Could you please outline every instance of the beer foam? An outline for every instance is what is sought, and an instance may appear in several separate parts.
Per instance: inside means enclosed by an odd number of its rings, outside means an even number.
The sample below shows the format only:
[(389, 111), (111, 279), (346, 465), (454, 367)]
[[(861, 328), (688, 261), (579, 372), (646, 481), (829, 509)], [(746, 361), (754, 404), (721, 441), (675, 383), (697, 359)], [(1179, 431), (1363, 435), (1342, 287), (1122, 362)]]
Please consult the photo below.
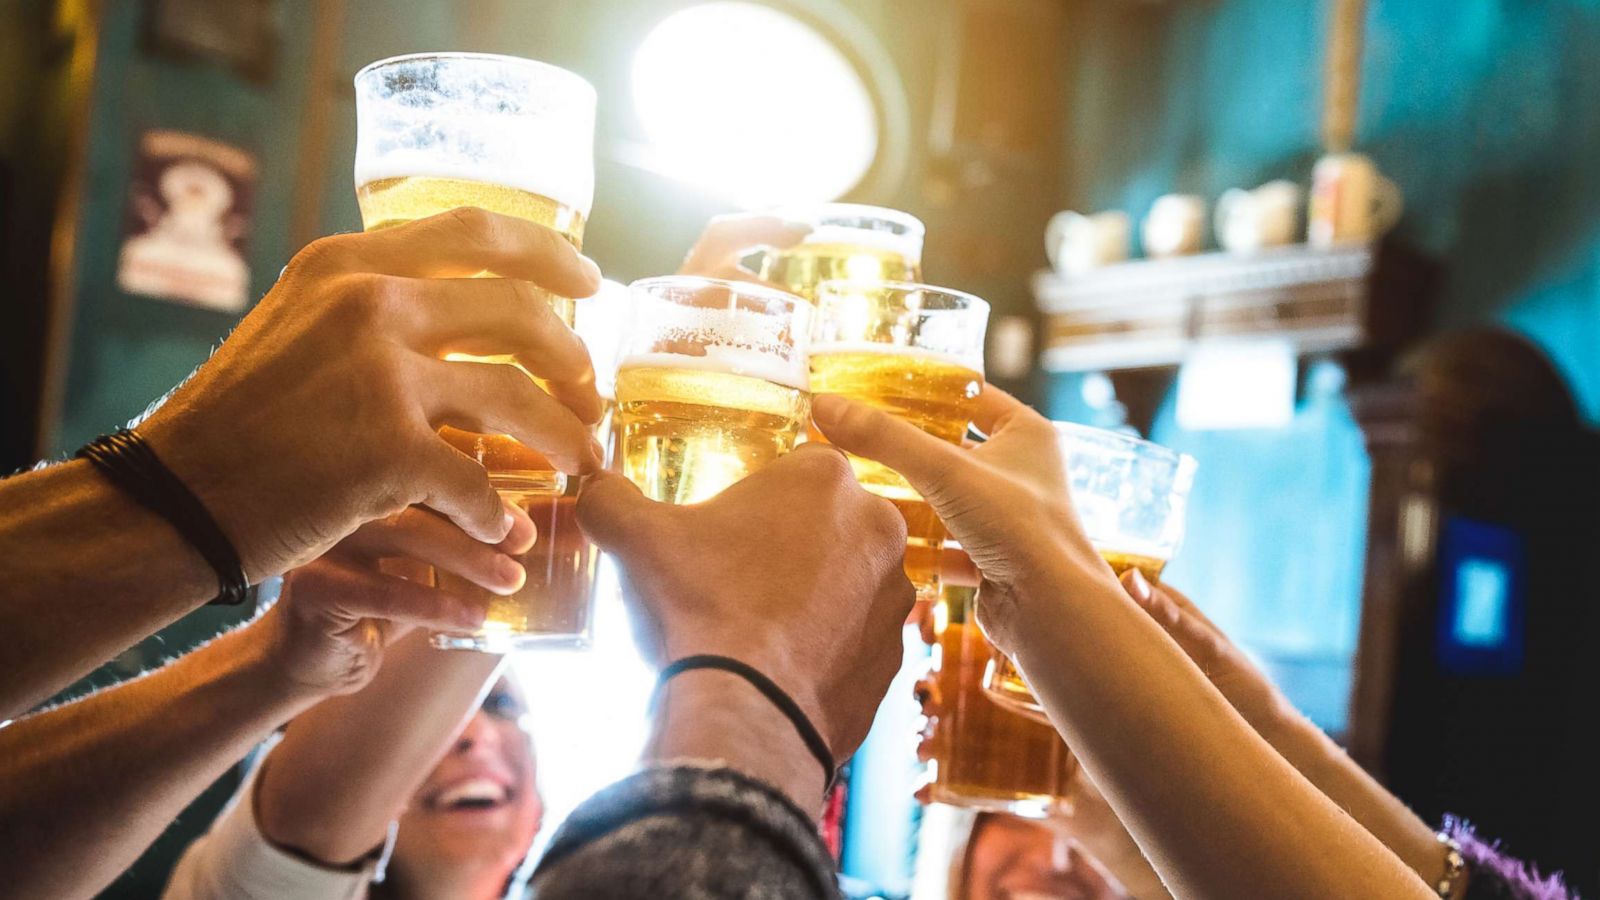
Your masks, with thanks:
[(448, 159), (435, 152), (415, 149), (393, 149), (374, 158), (358, 149), (354, 174), (356, 186), (385, 179), (405, 177), (431, 177), (488, 183), (517, 189), (543, 196), (574, 209), (587, 218), (591, 211), (594, 188), (592, 161), (560, 158), (570, 154), (540, 152), (538, 142), (532, 141), (521, 146), (519, 164), (515, 169), (500, 165)]
[(889, 231), (839, 225), (825, 224), (814, 227), (801, 241), (802, 245), (842, 245), (872, 249), (894, 254), (913, 260), (920, 260), (922, 239), (922, 234), (899, 234)]
[(619, 370), (642, 367), (685, 369), (732, 374), (756, 378), (802, 391), (809, 391), (809, 375), (803, 359), (787, 360), (771, 354), (749, 349), (722, 345), (706, 346), (704, 356), (662, 352), (651, 352), (632, 354), (624, 358), (618, 366)]
[(843, 353), (857, 354), (862, 353), (884, 355), (894, 355), (919, 358), (975, 372), (982, 378), (983, 367), (980, 359), (975, 366), (972, 361), (956, 354), (920, 347), (865, 341), (833, 341), (813, 344), (810, 351), (812, 357)]

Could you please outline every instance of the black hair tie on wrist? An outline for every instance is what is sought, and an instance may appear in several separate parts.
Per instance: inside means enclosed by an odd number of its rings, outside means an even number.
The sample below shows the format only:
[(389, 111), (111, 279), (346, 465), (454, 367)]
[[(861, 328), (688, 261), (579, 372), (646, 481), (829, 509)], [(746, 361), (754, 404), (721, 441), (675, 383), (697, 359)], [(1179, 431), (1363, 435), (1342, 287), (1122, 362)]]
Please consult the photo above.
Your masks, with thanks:
[(702, 654), (681, 658), (660, 670), (649, 708), (654, 709), (660, 693), (670, 679), (684, 672), (699, 669), (719, 670), (739, 676), (753, 686), (790, 720), (808, 749), (823, 769), (825, 790), (832, 787), (837, 771), (831, 752), (825, 740), (796, 702), (773, 681), (754, 667), (733, 658), (718, 655)]
[(238, 605), (244, 601), (250, 586), (238, 553), (219, 525), (196, 496), (159, 459), (142, 437), (132, 430), (122, 430), (95, 438), (74, 455), (89, 461), (114, 484), (142, 505), (166, 519), (212, 567), (218, 578), (220, 591), (211, 604)]

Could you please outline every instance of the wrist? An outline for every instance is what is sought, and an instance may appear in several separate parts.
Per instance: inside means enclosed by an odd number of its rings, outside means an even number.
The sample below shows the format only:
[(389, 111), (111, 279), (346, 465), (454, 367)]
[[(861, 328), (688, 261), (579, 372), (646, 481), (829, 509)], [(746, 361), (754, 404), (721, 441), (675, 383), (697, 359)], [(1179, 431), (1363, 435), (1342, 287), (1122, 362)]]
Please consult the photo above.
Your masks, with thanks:
[(250, 584), (283, 572), (287, 565), (267, 558), (260, 550), (266, 543), (257, 539), (251, 529), (252, 524), (270, 519), (260, 515), (234, 516), (235, 510), (259, 510), (259, 504), (236, 493), (242, 479), (235, 473), (252, 471), (252, 467), (223, 459), (223, 451), (209, 445), (195, 428), (197, 416), (183, 408), (182, 392), (135, 429), (160, 461), (193, 495), (213, 518), (238, 555)]
[(1085, 604), (1104, 603), (1108, 597), (1116, 601), (1126, 600), (1123, 590), (1098, 555), (1069, 541), (1061, 540), (1037, 547), (1018, 568), (1018, 576), (1008, 584), (996, 584), (987, 577), (978, 601), (980, 621), (993, 644), (1014, 658), (1036, 645), (1048, 653), (1058, 649), (1061, 635), (1057, 627), (1073, 618), (1072, 612)]
[(820, 767), (792, 722), (752, 684), (736, 674), (718, 670), (698, 669), (680, 673), (664, 684), (657, 704), (653, 734), (645, 753), (646, 759), (658, 762), (690, 760), (715, 761), (776, 787), (802, 808), (815, 814), (820, 811), (826, 782)]

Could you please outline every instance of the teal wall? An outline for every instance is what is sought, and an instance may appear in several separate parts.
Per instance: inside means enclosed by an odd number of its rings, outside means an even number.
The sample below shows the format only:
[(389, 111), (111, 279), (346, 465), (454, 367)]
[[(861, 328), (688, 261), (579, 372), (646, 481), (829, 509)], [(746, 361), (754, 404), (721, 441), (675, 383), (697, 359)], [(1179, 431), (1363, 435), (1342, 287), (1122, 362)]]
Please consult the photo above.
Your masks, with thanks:
[[(1357, 142), (1406, 193), (1407, 210), (1398, 234), (1443, 263), (1447, 274), (1437, 323), (1442, 327), (1500, 320), (1529, 335), (1564, 368), (1590, 421), (1600, 422), (1600, 299), (1600, 3), (1595, 0), (1474, 0), (1370, 0)], [(1065, 163), (1073, 182), (1065, 206), (1126, 209), (1141, 217), (1156, 196), (1175, 190), (1215, 197), (1227, 188), (1282, 177), (1305, 183), (1319, 148), (1324, 29), (1330, 3), (1307, 0), (1221, 0), (1211, 3), (1175, 3), (1146, 8), (1081, 3), (1077, 86)]]
[[(143, 3), (106, 2), (92, 100), (86, 183), (81, 208), (66, 388), (59, 426), (45, 438), (56, 453), (65, 453), (97, 434), (115, 429), (173, 387), (202, 362), (235, 324), (238, 317), (125, 294), (116, 287), (115, 274), (131, 174), (140, 134), (149, 127), (190, 131), (244, 148), (257, 157), (254, 227), (247, 243), (252, 301), (265, 293), (292, 252), (289, 225), (300, 138), (301, 109), (306, 93), (311, 24), (302, 4), (283, 4), (276, 76), (264, 85), (251, 84), (221, 66), (152, 56), (141, 44)], [(158, 897), (171, 863), (193, 837), (204, 830), (238, 783), (232, 772), (207, 789), (139, 861), (100, 896), (107, 898)], [(124, 653), (67, 693), (74, 694), (115, 682), (158, 665), (241, 620), (249, 608), (206, 607)]]
[[(1370, 0), (1357, 143), (1405, 191), (1407, 207), (1398, 236), (1443, 263), (1445, 276), (1435, 323), (1440, 330), (1488, 322), (1504, 323), (1534, 339), (1563, 370), (1590, 421), (1600, 421), (1600, 8), (1597, 0), (1473, 0)], [(1121, 208), (1141, 217), (1158, 195), (1177, 190), (1214, 198), (1227, 188), (1287, 177), (1305, 184), (1318, 154), (1324, 35), (1331, 3), (1306, 0), (1222, 0), (1149, 6), (1079, 3), (1075, 11), (1077, 68), (1065, 165), (1071, 183), (1061, 205), (1081, 209)], [(1295, 421), (1284, 429), (1189, 434), (1176, 425), (1168, 400), (1152, 435), (1201, 459), (1188, 544), (1170, 570), (1171, 582), (1189, 591), (1271, 670), (1321, 725), (1336, 730), (1344, 724), (1343, 677), (1355, 641), (1368, 464), (1343, 400), (1316, 388), (1317, 372), (1307, 372)], [(1083, 414), (1075, 377), (1057, 376), (1048, 404), (1063, 415)]]
[(53, 449), (64, 452), (125, 422), (184, 378), (232, 328), (238, 317), (122, 293), (114, 281), (131, 175), (140, 134), (149, 127), (192, 131), (253, 152), (258, 164), (253, 227), (247, 243), (252, 301), (266, 292), (291, 253), (289, 227), (310, 41), (310, 16), (282, 14), (277, 76), (264, 86), (252, 85), (223, 67), (151, 56), (141, 45), (141, 3), (107, 3), (94, 91), (86, 185), (80, 219), (75, 300), (64, 406), (60, 425), (48, 439)]

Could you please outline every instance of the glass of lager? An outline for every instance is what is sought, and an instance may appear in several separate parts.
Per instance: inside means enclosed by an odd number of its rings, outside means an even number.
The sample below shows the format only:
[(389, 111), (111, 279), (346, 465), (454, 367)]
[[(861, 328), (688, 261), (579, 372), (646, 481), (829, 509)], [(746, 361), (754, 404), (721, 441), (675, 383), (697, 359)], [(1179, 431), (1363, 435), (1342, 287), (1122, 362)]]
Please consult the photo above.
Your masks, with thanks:
[[(552, 229), (579, 248), (592, 201), (594, 178), (593, 145), (596, 93), (584, 79), (563, 69), (527, 59), (484, 54), (450, 53), (401, 56), (369, 64), (355, 78), (357, 116), (356, 191), (365, 229), (377, 230), (468, 205), (524, 219)], [(447, 441), (523, 492), (562, 493), (566, 479), (540, 454), (503, 435), (479, 435), (448, 428), (440, 430)], [(550, 295), (548, 300), (568, 326), (573, 325), (573, 300)], [(510, 357), (476, 357), (452, 354), (449, 359), (516, 364)]]
[[(1186, 504), (1196, 471), (1195, 459), (1162, 446), (1113, 431), (1060, 422), (1054, 424), (1066, 471), (1072, 502), (1090, 540), (1119, 577), (1135, 567), (1153, 584), (1180, 547), (1184, 533)], [(984, 687), (997, 703), (1044, 721), (1045, 714), (1012, 661), (997, 653), (985, 675)]]
[(988, 699), (982, 684), (991, 649), (974, 618), (979, 575), (958, 544), (945, 545), (942, 596), (932, 609), (935, 640), (932, 669), (938, 697), (938, 712), (933, 731), (931, 758), (926, 772), (933, 802), (1039, 818), (1070, 813), (1077, 762), (1053, 727), (1007, 710)]
[(631, 314), (616, 373), (617, 414), (622, 471), (651, 499), (683, 505), (705, 500), (792, 449), (810, 417), (806, 356), (813, 306), (795, 295), (753, 284), (683, 276), (669, 276), (635, 281), (630, 288)]
[[(821, 284), (817, 291), (817, 316), (812, 335), (811, 382), (813, 392), (837, 394), (871, 405), (950, 443), (962, 443), (983, 386), (983, 350), (990, 305), (975, 296), (947, 289), (906, 282), (873, 283), (837, 280)], [(874, 461), (849, 457), (859, 482), (867, 489), (894, 502), (908, 526), (907, 573), (922, 601), (939, 599), (939, 557), (946, 529), (928, 504), (898, 473)]]
[(886, 208), (854, 204), (825, 204), (776, 210), (773, 214), (791, 222), (808, 225), (812, 230), (795, 246), (765, 253), (760, 264), (760, 278), (814, 302), (819, 288), (824, 281), (845, 280), (860, 282), (919, 282), (924, 228), (923, 222), (904, 212)]
[[(490, 474), (501, 495), (526, 510), (539, 530), (535, 545), (519, 559), (528, 574), (523, 588), (511, 596), (500, 596), (442, 570), (435, 572), (435, 584), (461, 596), (476, 598), (490, 610), (485, 623), (477, 632), (434, 635), (434, 645), (448, 649), (469, 649), (501, 653), (528, 647), (586, 647), (590, 645), (601, 554), (579, 527), (576, 518), (576, 484), (560, 495), (525, 489), (517, 475)], [(596, 431), (609, 456), (615, 453), (611, 438), (614, 415), (614, 397), (611, 377), (626, 299), (626, 286), (606, 280), (597, 296), (577, 303), (575, 328), (589, 348), (597, 375), (596, 386), (606, 407)]]

